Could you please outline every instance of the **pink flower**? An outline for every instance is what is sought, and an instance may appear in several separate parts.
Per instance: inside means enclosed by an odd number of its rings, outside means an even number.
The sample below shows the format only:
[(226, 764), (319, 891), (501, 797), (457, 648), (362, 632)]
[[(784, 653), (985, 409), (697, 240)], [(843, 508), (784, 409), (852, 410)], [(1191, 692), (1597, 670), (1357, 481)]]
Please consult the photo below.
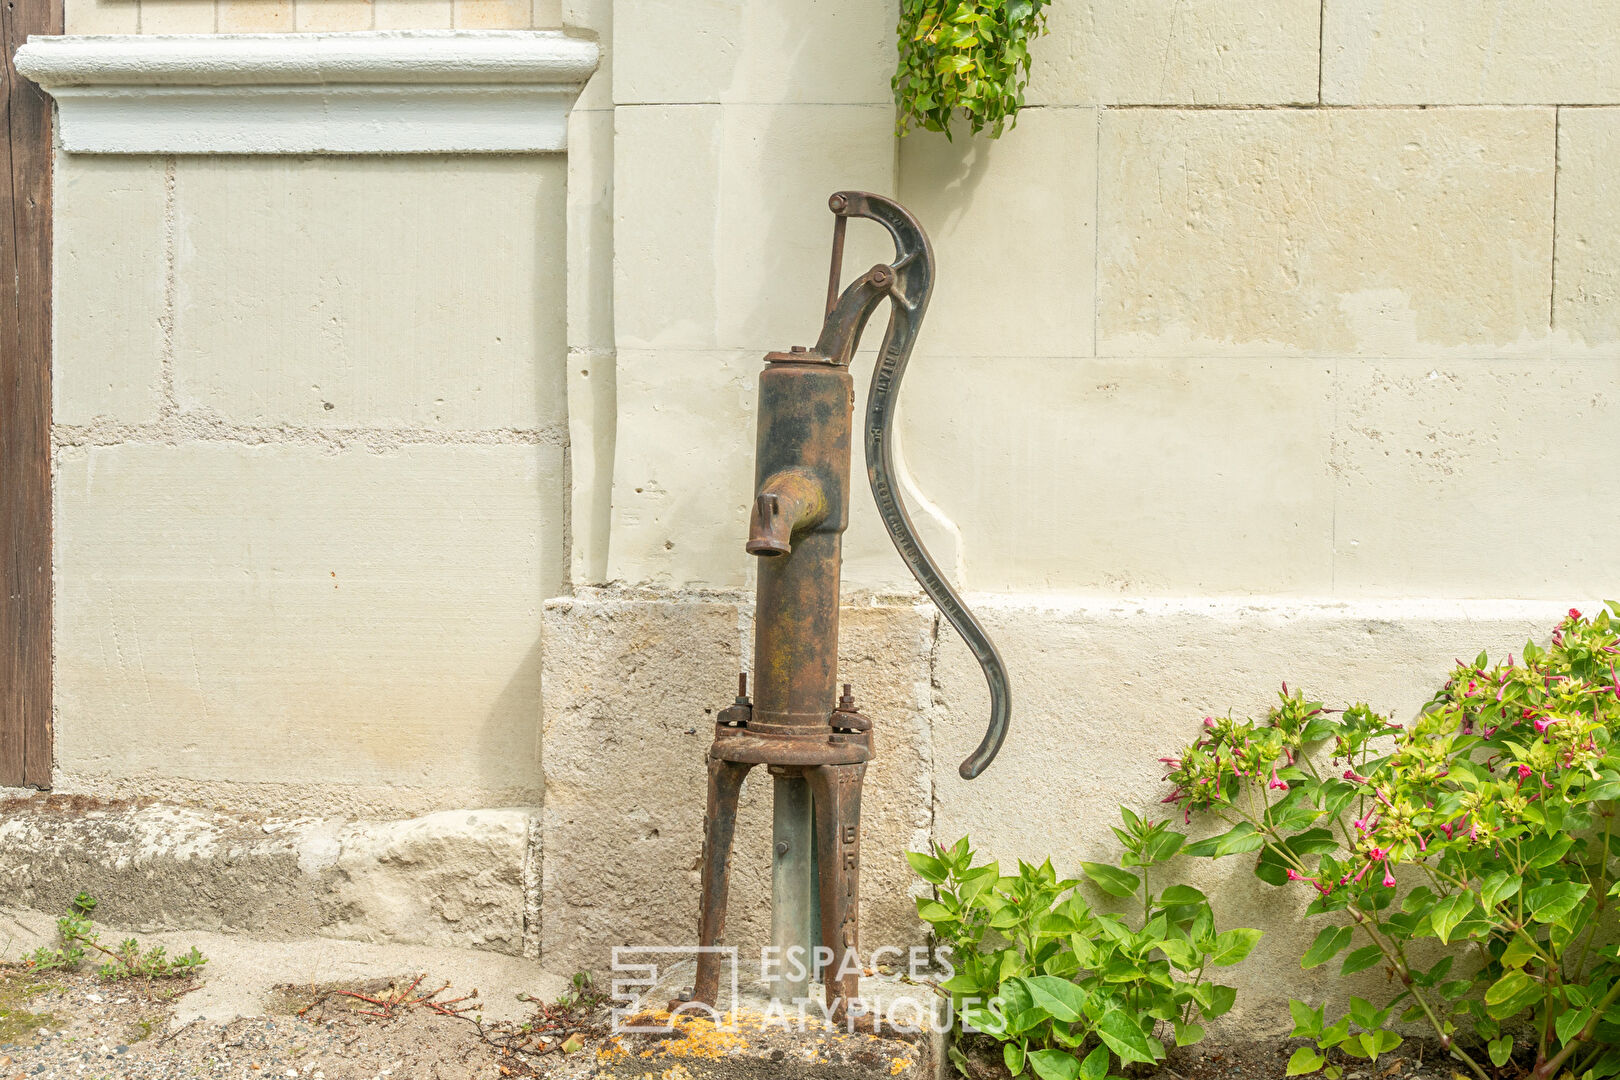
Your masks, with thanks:
[(1289, 789), (1289, 785), (1280, 779), (1275, 768), (1274, 768), (1270, 782), (1268, 784), (1268, 789), (1277, 789), (1287, 792)]
[(1426, 839), (1419, 833), (1418, 838), (1419, 847), (1421, 852), (1426, 852)]
[(1384, 861), (1387, 857), (1387, 852), (1383, 849), (1374, 846), (1369, 853), (1369, 857), (1371, 861), (1376, 862)]
[(1286, 872), (1286, 878), (1290, 881), (1294, 881), (1309, 880), (1305, 876), (1290, 868)]
[(1397, 884), (1391, 872), (1387, 868), (1382, 882), (1383, 886), (1388, 888), (1392, 888)]
[(1343, 776), (1344, 779), (1353, 781), (1364, 784), (1368, 782), (1366, 778), (1356, 773), (1350, 769), (1345, 769)]
[(1216, 723), (1211, 715), (1203, 718), (1203, 725), (1205, 728), (1212, 729), (1216, 727)]
[(1568, 618), (1578, 620), (1583, 617), (1581, 613), (1578, 609), (1572, 607), (1568, 611)]
[(1556, 718), (1546, 717), (1538, 717), (1533, 724), (1535, 731), (1539, 734), (1545, 734), (1548, 728), (1558, 721)]
[(1530, 776), (1532, 771), (1528, 765), (1521, 764), (1518, 768), (1518, 773), (1521, 780), (1526, 779)]

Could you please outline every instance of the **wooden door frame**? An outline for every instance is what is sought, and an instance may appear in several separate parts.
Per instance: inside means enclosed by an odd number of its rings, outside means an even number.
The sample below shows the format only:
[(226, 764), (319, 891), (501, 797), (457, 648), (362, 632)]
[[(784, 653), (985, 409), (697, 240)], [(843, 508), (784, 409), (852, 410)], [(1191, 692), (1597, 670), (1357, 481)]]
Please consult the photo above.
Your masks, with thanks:
[(0, 113), (5, 119), (0, 139), (0, 786), (52, 786), (52, 595), (51, 382), (52, 182), (53, 132), (51, 99), (12, 68), (15, 51), (32, 34), (63, 34), (63, 0), (0, 0)]

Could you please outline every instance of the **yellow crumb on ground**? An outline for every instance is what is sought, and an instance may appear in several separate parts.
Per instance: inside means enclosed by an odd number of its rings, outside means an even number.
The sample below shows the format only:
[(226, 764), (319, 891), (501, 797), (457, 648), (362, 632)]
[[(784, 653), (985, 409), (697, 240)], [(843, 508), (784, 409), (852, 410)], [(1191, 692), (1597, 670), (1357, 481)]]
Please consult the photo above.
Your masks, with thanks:
[(675, 1022), (676, 1036), (658, 1043), (640, 1053), (643, 1058), (662, 1056), (717, 1059), (732, 1051), (747, 1049), (750, 1043), (736, 1031), (721, 1030), (711, 1019), (697, 1017), (678, 1017)]
[(597, 1060), (602, 1063), (608, 1063), (629, 1055), (619, 1036), (615, 1035), (605, 1045), (598, 1047), (596, 1054)]
[(897, 1075), (907, 1069), (912, 1063), (912, 1058), (903, 1056), (897, 1058), (892, 1062), (890, 1070), (891, 1075)]

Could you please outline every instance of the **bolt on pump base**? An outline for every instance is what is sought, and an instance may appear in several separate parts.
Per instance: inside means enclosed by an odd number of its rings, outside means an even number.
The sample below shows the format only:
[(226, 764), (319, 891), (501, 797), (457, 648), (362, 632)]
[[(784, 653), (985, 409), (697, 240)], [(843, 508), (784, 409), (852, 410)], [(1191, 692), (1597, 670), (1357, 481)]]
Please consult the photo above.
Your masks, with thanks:
[[(813, 967), (818, 936), (827, 1005), (837, 1016), (858, 1008), (860, 811), (865, 768), (875, 753), (873, 723), (857, 709), (849, 684), (836, 694), (842, 536), (849, 513), (853, 395), (850, 361), (869, 317), (887, 299), (891, 313), (872, 380), (863, 430), (868, 476), (881, 518), (911, 573), (974, 652), (990, 684), (991, 716), (984, 739), (959, 770), (965, 779), (975, 778), (993, 760), (1005, 737), (1011, 707), (1006, 671), (994, 644), (940, 573), (898, 496), (891, 440), (897, 392), (931, 293), (935, 261), (927, 237), (911, 214), (892, 200), (862, 192), (839, 192), (828, 200), (835, 222), (826, 317), (816, 346), (769, 353), (760, 380), (755, 494), (745, 550), (758, 557), (753, 700), (743, 675), (735, 702), (719, 714), (710, 751), (702, 865), (698, 968), (691, 1000), (715, 1007), (721, 967), (716, 947), (723, 936), (731, 851), (741, 784), (751, 768), (763, 764), (774, 778), (772, 938), (788, 970)], [(897, 247), (894, 262), (873, 267), (839, 292), (844, 234), (849, 218), (874, 220), (886, 228)], [(798, 978), (785, 977), (772, 992), (779, 999), (805, 996), (811, 971)]]

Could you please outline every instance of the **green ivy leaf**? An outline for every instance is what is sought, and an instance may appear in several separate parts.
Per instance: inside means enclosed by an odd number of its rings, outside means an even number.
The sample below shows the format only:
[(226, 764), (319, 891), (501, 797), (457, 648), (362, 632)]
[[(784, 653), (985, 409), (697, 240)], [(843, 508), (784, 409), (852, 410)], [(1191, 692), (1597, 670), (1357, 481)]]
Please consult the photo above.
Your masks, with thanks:
[(1003, 1043), (1003, 1053), (1004, 1063), (1008, 1071), (1012, 1076), (1017, 1077), (1022, 1073), (1025, 1066), (1025, 1048), (1022, 1043), (1012, 1042)]
[(1205, 1031), (1203, 1027), (1197, 1024), (1185, 1024), (1177, 1020), (1172, 1022), (1175, 1035), (1175, 1046), (1182, 1047), (1193, 1045), (1203, 1040), (1205, 1036)]
[(1513, 1040), (1512, 1036), (1504, 1036), (1490, 1040), (1487, 1044), (1488, 1055), (1493, 1065), (1500, 1067), (1506, 1064), (1511, 1055)]
[(1022, 978), (1018, 981), (1027, 989), (1033, 1005), (1060, 1020), (1071, 1022), (1079, 1020), (1083, 1015), (1089, 996), (1083, 988), (1070, 980), (1049, 975)]
[(1531, 910), (1531, 918), (1537, 922), (1562, 924), (1564, 919), (1581, 901), (1589, 890), (1590, 886), (1569, 881), (1564, 881), (1539, 886), (1526, 893), (1525, 901)]
[(1481, 902), (1487, 911), (1518, 893), (1521, 883), (1520, 878), (1505, 871), (1498, 871), (1485, 879), (1480, 886)]

